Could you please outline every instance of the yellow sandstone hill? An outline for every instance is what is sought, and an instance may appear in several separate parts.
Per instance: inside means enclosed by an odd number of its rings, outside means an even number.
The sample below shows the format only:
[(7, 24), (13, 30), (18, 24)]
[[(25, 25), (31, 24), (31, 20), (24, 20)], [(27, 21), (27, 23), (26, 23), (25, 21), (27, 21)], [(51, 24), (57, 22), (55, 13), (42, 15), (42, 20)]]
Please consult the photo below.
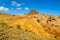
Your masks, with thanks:
[[(42, 37), (47, 39), (45, 40), (60, 40), (60, 20), (59, 22), (60, 18), (58, 16), (54, 16), (46, 14), (40, 14), (36, 11), (33, 9), (32, 8), (31, 12), (27, 13), (29, 14), (24, 14), (16, 15), (18, 14), (12, 15), (8, 14), (0, 13), (0, 22), (2, 22), (6, 23), (10, 26), (12, 26), (12, 28), (16, 29), (16, 30), (21, 29), (24, 31), (28, 31), (35, 34), (36, 35), (41, 36)], [(31, 39), (31, 40), (33, 40), (33, 36)], [(37, 38), (36, 40), (38, 40)], [(46, 39), (42, 39), (44, 40)], [(17, 29), (17, 28), (18, 28), (19, 29)], [(20, 35), (21, 35), (21, 34), (20, 33)], [(27, 33), (27, 35), (28, 35), (28, 34)], [(25, 36), (25, 35), (24, 34), (24, 36)], [(31, 34), (31, 36), (32, 36), (32, 35)], [(18, 39), (17, 38), (17, 40), (18, 40)], [(39, 38), (39, 40), (40, 40), (40, 39)], [(30, 40), (30, 39), (29, 39), (29, 40)]]

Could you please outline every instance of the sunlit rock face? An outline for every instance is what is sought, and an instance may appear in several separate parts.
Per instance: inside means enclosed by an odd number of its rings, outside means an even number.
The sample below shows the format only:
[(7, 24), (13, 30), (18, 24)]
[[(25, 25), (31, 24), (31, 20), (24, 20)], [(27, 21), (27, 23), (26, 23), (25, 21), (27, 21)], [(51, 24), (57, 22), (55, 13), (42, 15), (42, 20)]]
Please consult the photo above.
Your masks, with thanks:
[[(46, 40), (44, 38), (46, 38), (47, 40), (60, 40), (60, 16), (54, 16), (49, 14), (42, 14), (37, 12), (36, 10), (33, 9), (28, 13), (27, 14), (13, 14), (12, 16), (11, 14), (0, 13), (0, 24), (1, 24), (0, 26), (3, 25), (3, 27), (0, 27), (1, 29), (4, 29), (4, 30), (7, 32), (8, 37), (10, 37), (12, 40), (13, 36), (12, 37), (10, 35), (12, 34), (13, 35), (17, 32), (16, 36), (17, 35), (17, 37), (18, 39), (16, 39), (16, 37), (14, 39), (19, 40), (20, 38), (19, 38), (20, 36), (18, 34), (25, 36), (21, 38), (25, 38), (25, 37), (28, 37), (29, 38), (29, 40), (33, 40), (34, 39), (35, 40), (36, 39), (36, 40), (40, 40), (41, 37), (43, 40)], [(8, 26), (7, 25), (5, 25), (5, 23), (8, 24)], [(8, 29), (5, 30), (5, 28), (8, 28)], [(33, 35), (33, 37), (29, 35)], [(34, 34), (36, 37), (34, 37)], [(10, 30), (9, 28), (11, 28)], [(6, 31), (6, 30), (8, 30), (8, 31)], [(30, 37), (32, 38), (30, 39)], [(13, 31), (16, 31), (16, 32)], [(37, 36), (38, 36), (38, 39)], [(1, 37), (4, 38), (4, 37)], [(24, 40), (24, 39), (21, 39)], [(5, 27), (3, 28), (3, 27)], [(22, 32), (24, 32), (22, 33)], [(28, 32), (26, 33), (26, 32)], [(11, 34), (9, 35), (9, 34)], [(5, 26), (4, 25), (5, 25)], [(7, 27), (6, 26), (7, 26)], [(9, 27), (9, 28), (8, 27)], [(9, 33), (10, 32), (10, 33)], [(13, 32), (14, 32), (14, 33)], [(6, 33), (5, 33), (6, 34)], [(20, 33), (21, 33), (21, 34)], [(24, 34), (24, 35), (23, 34)], [(5, 35), (6, 36), (6, 35)], [(6, 37), (5, 37), (6, 38)]]
[[(46, 30), (51, 34), (54, 34), (58, 35), (59, 37), (60, 33), (60, 30), (59, 32), (60, 28), (60, 17), (59, 16), (55, 16), (48, 14), (41, 14), (35, 11), (34, 10), (34, 14), (33, 11), (32, 11), (28, 14), (32, 14), (28, 16), (31, 17), (33, 17), (40, 25), (45, 26), (49, 26), (48, 29), (50, 30)], [(38, 14), (35, 14), (36, 13)], [(45, 27), (44, 28), (45, 30)], [(55, 33), (53, 33), (53, 32), (54, 32)], [(56, 34), (56, 33), (57, 33), (58, 34)]]

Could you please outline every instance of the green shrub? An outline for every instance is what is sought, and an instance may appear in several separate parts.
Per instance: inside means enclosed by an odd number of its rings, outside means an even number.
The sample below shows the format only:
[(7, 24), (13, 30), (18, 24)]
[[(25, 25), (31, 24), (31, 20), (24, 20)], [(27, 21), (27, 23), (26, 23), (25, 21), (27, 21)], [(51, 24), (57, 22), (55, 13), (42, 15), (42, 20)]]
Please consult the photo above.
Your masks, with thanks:
[(22, 26), (18, 24), (17, 27), (19, 29), (23, 29), (20, 27)]
[(40, 22), (39, 18), (37, 21), (38, 22)]
[(24, 31), (29, 31), (27, 29)]
[(0, 23), (0, 29), (9, 29), (10, 27), (7, 23), (1, 22)]

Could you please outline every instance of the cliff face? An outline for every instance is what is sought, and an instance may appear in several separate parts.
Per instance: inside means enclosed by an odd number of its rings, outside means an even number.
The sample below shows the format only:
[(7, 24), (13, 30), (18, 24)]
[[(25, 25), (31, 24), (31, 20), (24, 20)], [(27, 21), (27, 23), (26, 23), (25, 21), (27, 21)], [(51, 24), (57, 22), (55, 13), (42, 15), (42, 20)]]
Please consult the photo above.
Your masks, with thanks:
[[(36, 35), (40, 36), (47, 39), (48, 40), (60, 40), (60, 17), (59, 16), (55, 16), (47, 14), (40, 14), (36, 11), (33, 9), (27, 14), (23, 14), (17, 15), (18, 14), (12, 15), (1, 13), (0, 14), (0, 23), (4, 22), (5, 23), (6, 23), (13, 28), (17, 30), (22, 29), (23, 32), (28, 31), (28, 33), (30, 32), (35, 34)], [(31, 36), (32, 37), (31, 40), (33, 40), (33, 37)], [(30, 34), (26, 34), (28, 35)], [(19, 33), (20, 33), (20, 32), (19, 31)], [(33, 35), (33, 34), (32, 33), (32, 35)], [(10, 36), (10, 35), (9, 34), (9, 36)], [(25, 36), (25, 35), (24, 34), (24, 36)], [(30, 39), (29, 38), (29, 40), (30, 40)], [(36, 38), (36, 40), (37, 40), (37, 39)], [(44, 40), (44, 39), (43, 38), (43, 40)]]

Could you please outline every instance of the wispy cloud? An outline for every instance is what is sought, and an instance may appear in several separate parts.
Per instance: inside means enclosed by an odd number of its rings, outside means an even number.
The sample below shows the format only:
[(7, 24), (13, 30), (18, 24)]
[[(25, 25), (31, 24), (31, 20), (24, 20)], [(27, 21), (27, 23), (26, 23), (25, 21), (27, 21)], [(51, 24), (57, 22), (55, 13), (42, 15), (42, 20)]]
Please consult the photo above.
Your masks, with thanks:
[(18, 7), (22, 5), (23, 4), (18, 3), (15, 1), (11, 1), (13, 7), (14, 6), (18, 6)]
[(21, 6), (23, 4), (16, 4), (16, 6)]
[(17, 10), (21, 10), (23, 8), (16, 8)]
[(29, 10), (29, 8), (27, 7), (25, 7), (25, 10)]
[(4, 11), (8, 11), (9, 9), (10, 8), (6, 8), (2, 6), (0, 6), (0, 10)]
[(12, 6), (16, 5), (17, 2), (15, 1), (11, 1), (12, 5)]

